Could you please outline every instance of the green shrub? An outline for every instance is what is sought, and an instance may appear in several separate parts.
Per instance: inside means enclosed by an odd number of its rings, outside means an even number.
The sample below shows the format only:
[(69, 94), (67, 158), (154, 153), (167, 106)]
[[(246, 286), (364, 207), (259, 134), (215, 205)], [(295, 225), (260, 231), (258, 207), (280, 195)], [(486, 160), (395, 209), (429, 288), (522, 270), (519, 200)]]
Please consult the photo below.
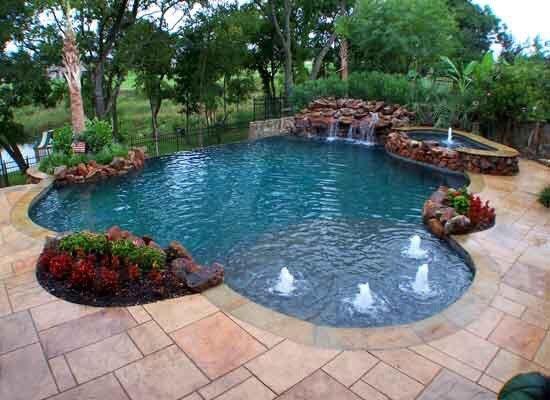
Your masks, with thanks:
[(71, 147), (73, 140), (73, 135), (72, 128), (67, 125), (63, 127), (55, 130), (54, 129), (52, 141), (53, 149), (54, 153), (58, 153), (66, 155), (69, 155), (73, 153), (72, 147)]
[(550, 208), (550, 186), (548, 186), (540, 192), (538, 200), (544, 206), (548, 208)]
[(97, 163), (105, 165), (109, 164), (113, 159), (114, 157), (109, 147), (105, 147), (102, 149), (96, 154), (95, 154), (94, 158)]
[(97, 163), (105, 165), (109, 164), (115, 157), (127, 157), (128, 153), (128, 148), (121, 144), (117, 143), (113, 143), (113, 144), (103, 147), (94, 157)]
[(113, 157), (127, 157), (128, 155), (128, 151), (129, 151), (128, 147), (122, 144), (118, 143), (112, 143), (109, 147), (111, 152), (113, 155)]
[(111, 243), (111, 249), (112, 255), (117, 256), (122, 259), (127, 259), (132, 263), (137, 264), (141, 270), (146, 271), (153, 269), (162, 269), (165, 265), (165, 257), (163, 253), (156, 249), (149, 247), (141, 246), (143, 247), (138, 247), (128, 240), (118, 240)]
[(76, 166), (81, 163), (85, 163), (88, 161), (88, 157), (83, 154), (73, 154), (75, 153), (69, 155), (57, 152), (44, 158), (40, 161), (39, 168), (40, 171), (49, 174), (53, 174), (55, 168), (63, 165), (68, 167), (72, 167)]
[(368, 72), (352, 73), (349, 78), (349, 93), (350, 97), (366, 100), (376, 100), (385, 101), (391, 103), (396, 103), (404, 105), (408, 103), (410, 99), (411, 85), (406, 76), (397, 74), (390, 74), (374, 71)]
[(327, 79), (319, 80), (307, 81), (300, 85), (297, 85), (294, 89), (293, 98), (293, 103), (296, 109), (298, 110), (306, 106), (312, 101), (320, 97), (338, 97), (336, 98), (346, 97), (348, 87), (346, 83), (342, 81), (336, 75)]
[(59, 246), (60, 250), (73, 254), (79, 251), (82, 251), (87, 254), (91, 252), (98, 254), (103, 254), (107, 252), (108, 248), (108, 241), (105, 235), (96, 234), (88, 232), (80, 232), (72, 234), (61, 239)]
[(112, 144), (113, 140), (113, 134), (111, 125), (106, 121), (95, 119), (86, 123), (86, 129), (83, 134), (83, 139), (86, 143), (89, 149), (93, 153), (97, 153), (102, 150), (106, 146)]
[(459, 195), (459, 196), (454, 197), (452, 201), (452, 206), (456, 211), (458, 213), (462, 215), (468, 215), (469, 208), (470, 206), (470, 202), (468, 197), (463, 195)]
[(342, 81), (338, 76), (333, 76), (326, 79), (308, 81), (295, 87), (293, 97), (294, 104), (297, 109), (301, 109), (316, 98), (323, 97), (334, 97), (339, 98), (348, 97), (366, 100), (378, 100), (405, 105), (411, 101), (412, 86), (414, 86), (405, 75), (384, 73), (375, 71), (353, 73), (350, 75), (347, 83)]
[(541, 400), (548, 399), (550, 395), (550, 378), (538, 372), (530, 372), (532, 373), (521, 374), (514, 377), (507, 382), (502, 388), (498, 396), (498, 400)]

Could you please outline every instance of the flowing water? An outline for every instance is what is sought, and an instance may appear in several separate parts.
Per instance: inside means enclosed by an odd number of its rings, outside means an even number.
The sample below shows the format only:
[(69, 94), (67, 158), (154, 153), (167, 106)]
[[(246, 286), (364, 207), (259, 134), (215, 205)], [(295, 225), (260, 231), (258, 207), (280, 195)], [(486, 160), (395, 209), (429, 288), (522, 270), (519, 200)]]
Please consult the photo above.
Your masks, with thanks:
[[(335, 326), (382, 326), (416, 321), (434, 314), (456, 301), (471, 283), (473, 275), (463, 258), (447, 245), (427, 232), (422, 223), (421, 210), (425, 199), (441, 184), (460, 186), (466, 183), (462, 177), (449, 176), (392, 158), (381, 147), (367, 147), (344, 142), (279, 137), (176, 154), (147, 161), (144, 171), (91, 185), (53, 189), (31, 209), (31, 218), (39, 224), (57, 231), (88, 229), (101, 231), (116, 224), (135, 233), (152, 235), (162, 246), (175, 239), (183, 243), (200, 263), (220, 262), (226, 266), (226, 283), (235, 290), (257, 302), (287, 314), (319, 324)], [(426, 298), (400, 289), (402, 282), (414, 282), (419, 262), (405, 254), (413, 235), (418, 235), (427, 254), (422, 262), (430, 265), (430, 287), (439, 295)], [(359, 284), (369, 283), (374, 303), (373, 311), (358, 313), (351, 303), (356, 298)], [(274, 289), (280, 280), (283, 267), (293, 276), (291, 295), (283, 296)]]

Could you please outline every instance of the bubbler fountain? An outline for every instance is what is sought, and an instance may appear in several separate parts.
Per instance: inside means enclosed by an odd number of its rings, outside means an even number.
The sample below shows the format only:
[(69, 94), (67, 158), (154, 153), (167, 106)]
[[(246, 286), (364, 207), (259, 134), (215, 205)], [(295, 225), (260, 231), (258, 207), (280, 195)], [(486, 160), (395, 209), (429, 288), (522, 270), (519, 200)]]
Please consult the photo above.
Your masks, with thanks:
[(370, 283), (358, 284), (359, 292), (355, 297), (352, 303), (356, 311), (362, 313), (366, 313), (370, 309), (371, 309), (374, 303), (374, 299), (371, 292), (369, 284)]
[(283, 295), (288, 295), (292, 293), (296, 288), (294, 283), (295, 279), (293, 275), (290, 272), (287, 267), (283, 267), (280, 272), (278, 281), (274, 288), (275, 291)]

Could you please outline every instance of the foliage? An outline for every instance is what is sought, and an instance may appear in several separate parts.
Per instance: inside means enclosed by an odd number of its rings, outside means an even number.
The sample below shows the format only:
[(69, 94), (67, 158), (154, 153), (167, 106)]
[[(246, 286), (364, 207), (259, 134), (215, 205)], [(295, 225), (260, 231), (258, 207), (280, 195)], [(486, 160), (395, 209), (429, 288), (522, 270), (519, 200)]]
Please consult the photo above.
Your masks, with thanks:
[(81, 259), (76, 262), (73, 267), (71, 271), (69, 281), (71, 284), (71, 286), (78, 287), (86, 287), (90, 286), (93, 282), (95, 278), (95, 271), (92, 260), (87, 259)]
[(137, 246), (129, 240), (123, 239), (111, 242), (111, 253), (123, 260), (128, 260), (129, 263), (138, 265), (142, 271), (147, 271), (153, 269), (162, 269), (165, 265), (165, 257), (163, 253), (156, 249), (145, 246)]
[(103, 254), (108, 250), (108, 242), (106, 237), (107, 236), (84, 231), (66, 236), (61, 239), (59, 246), (61, 250), (74, 255), (81, 251), (87, 254), (93, 253), (98, 255)]
[(549, 378), (538, 372), (530, 372), (532, 373), (521, 374), (514, 377), (503, 386), (498, 396), (498, 400), (542, 400), (550, 398), (550, 378)]
[(355, 68), (372, 69), (388, 72), (406, 73), (412, 69), (428, 73), (427, 67), (435, 65), (440, 56), (453, 56), (461, 45), (456, 38), (458, 34), (458, 26), (453, 14), (450, 10), (446, 0), (358, 0), (356, 6), (347, 28), (352, 45)]
[(468, 217), (474, 226), (491, 225), (495, 219), (495, 209), (490, 207), (489, 202), (490, 201), (486, 201), (484, 205), (482, 201), (478, 196), (471, 196), (470, 201), (468, 212)]
[(83, 154), (74, 154), (68, 155), (60, 153), (53, 153), (48, 156), (43, 158), (40, 162), (39, 166), (39, 170), (48, 174), (53, 174), (55, 168), (59, 166), (63, 166), (72, 167), (76, 166), (81, 163), (86, 163), (90, 159), (87, 155)]
[(68, 156), (70, 156), (73, 152), (71, 145), (72, 145), (73, 141), (73, 134), (72, 129), (70, 125), (65, 125), (64, 127), (54, 130), (53, 135), (52, 141), (53, 149), (54, 153), (62, 154)]
[(83, 140), (85, 141), (89, 149), (92, 153), (96, 153), (100, 151), (107, 146), (113, 143), (113, 134), (111, 125), (107, 121), (96, 119), (92, 119), (94, 120), (87, 121), (85, 130), (82, 135)]
[(541, 191), (539, 195), (538, 200), (542, 205), (548, 208), (550, 208), (550, 186), (548, 186)]
[(115, 157), (126, 157), (128, 154), (128, 149), (125, 145), (117, 143), (113, 143), (104, 147), (93, 157), (98, 164), (108, 165)]
[(99, 289), (103, 292), (110, 293), (114, 293), (118, 289), (119, 285), (119, 279), (120, 277), (118, 271), (111, 270), (105, 267), (99, 269), (98, 275), (99, 279), (98, 283)]
[(62, 279), (66, 277), (70, 272), (72, 267), (73, 261), (72, 257), (66, 253), (60, 253), (50, 258), (48, 265), (48, 270), (51, 275), (56, 279)]

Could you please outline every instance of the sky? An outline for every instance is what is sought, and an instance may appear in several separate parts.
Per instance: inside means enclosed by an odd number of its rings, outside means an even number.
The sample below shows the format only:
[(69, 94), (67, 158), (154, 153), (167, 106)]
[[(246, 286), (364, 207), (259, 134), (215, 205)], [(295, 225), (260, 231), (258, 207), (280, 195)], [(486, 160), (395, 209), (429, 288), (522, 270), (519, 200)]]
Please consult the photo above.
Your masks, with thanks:
[(550, 41), (550, 0), (474, 0), (474, 2), (482, 6), (489, 5), (497, 16), (506, 24), (514, 37), (517, 41), (522, 42), (528, 39), (532, 39), (539, 34), (543, 40)]

